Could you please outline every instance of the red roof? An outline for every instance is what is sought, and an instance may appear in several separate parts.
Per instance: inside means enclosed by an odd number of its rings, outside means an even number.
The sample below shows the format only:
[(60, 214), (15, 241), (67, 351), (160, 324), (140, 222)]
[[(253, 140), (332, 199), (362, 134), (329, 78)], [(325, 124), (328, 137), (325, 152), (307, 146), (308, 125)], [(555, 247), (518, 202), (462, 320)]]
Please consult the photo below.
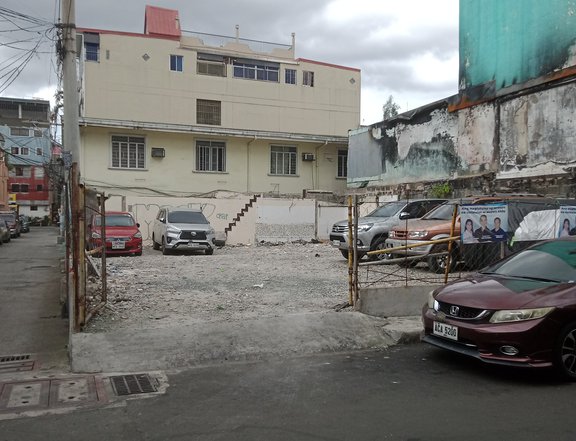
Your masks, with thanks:
[(144, 33), (149, 35), (160, 36), (166, 36), (176, 38), (180, 38), (181, 34), (179, 15), (178, 11), (164, 8), (147, 5), (145, 11), (145, 18)]

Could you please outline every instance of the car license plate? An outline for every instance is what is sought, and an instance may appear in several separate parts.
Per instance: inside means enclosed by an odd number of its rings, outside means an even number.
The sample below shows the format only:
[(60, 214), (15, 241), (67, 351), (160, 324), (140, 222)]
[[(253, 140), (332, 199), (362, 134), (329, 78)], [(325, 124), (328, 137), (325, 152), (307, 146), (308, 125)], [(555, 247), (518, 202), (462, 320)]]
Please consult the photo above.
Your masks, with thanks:
[(455, 326), (449, 325), (442, 323), (438, 322), (434, 322), (433, 329), (433, 334), (439, 336), (458, 341), (458, 328)]
[(112, 249), (124, 249), (125, 247), (125, 242), (121, 240), (113, 240), (112, 243)]
[(338, 240), (333, 240), (332, 243), (333, 246), (338, 247), (339, 247), (341, 242)]

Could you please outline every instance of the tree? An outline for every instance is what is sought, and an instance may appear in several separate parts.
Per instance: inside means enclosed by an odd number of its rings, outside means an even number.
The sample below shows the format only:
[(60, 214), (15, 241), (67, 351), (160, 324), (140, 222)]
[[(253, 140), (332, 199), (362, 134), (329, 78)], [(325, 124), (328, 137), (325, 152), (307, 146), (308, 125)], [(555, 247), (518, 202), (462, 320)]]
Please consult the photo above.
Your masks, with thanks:
[(397, 116), (398, 114), (398, 110), (400, 109), (400, 105), (394, 102), (393, 96), (391, 94), (388, 99), (384, 105), (383, 106), (383, 119), (385, 120), (393, 118)]

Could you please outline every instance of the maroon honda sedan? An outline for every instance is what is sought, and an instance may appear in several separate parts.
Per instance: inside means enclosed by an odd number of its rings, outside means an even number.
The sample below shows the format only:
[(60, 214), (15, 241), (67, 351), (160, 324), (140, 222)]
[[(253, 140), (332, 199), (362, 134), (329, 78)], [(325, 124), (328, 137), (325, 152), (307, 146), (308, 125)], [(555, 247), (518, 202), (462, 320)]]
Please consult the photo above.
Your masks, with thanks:
[(423, 309), (424, 332), (422, 340), (427, 343), (476, 358), (484, 362), (512, 366), (539, 367), (555, 367), (567, 379), (576, 380), (576, 237), (542, 242), (515, 254), (469, 277), (456, 281), (431, 292), (428, 303)]

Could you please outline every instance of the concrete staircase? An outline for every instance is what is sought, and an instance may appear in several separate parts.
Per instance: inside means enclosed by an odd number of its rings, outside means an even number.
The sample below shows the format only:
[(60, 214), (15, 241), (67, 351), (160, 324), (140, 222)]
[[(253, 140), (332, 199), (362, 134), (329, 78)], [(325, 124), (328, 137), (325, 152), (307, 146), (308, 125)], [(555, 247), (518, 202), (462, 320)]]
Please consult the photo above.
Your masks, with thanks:
[(253, 195), (249, 200), (241, 210), (228, 225), (224, 230), (226, 234), (227, 235), (232, 229), (249, 210), (249, 209), (253, 207), (253, 205), (261, 195)]

